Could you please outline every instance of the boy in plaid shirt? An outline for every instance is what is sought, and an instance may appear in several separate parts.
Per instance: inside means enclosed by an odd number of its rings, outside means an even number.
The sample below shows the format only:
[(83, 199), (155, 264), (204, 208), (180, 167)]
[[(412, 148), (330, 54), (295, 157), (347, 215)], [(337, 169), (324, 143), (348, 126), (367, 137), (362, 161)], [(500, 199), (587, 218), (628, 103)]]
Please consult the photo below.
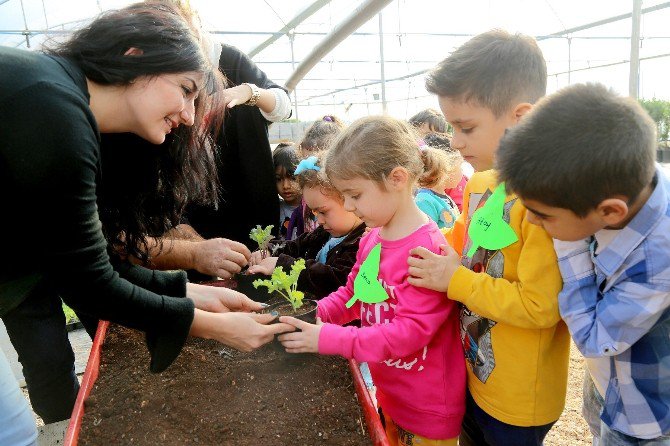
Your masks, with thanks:
[(584, 413), (594, 436), (594, 445), (670, 445), (670, 181), (655, 163), (656, 135), (654, 123), (634, 99), (620, 97), (598, 84), (571, 86), (547, 98), (523, 121), (502, 139), (497, 155), (499, 179), (522, 200), (528, 211), (529, 222), (542, 226), (554, 239), (564, 286), (559, 296), (560, 311), (578, 348), (586, 358), (588, 372), (585, 384)]

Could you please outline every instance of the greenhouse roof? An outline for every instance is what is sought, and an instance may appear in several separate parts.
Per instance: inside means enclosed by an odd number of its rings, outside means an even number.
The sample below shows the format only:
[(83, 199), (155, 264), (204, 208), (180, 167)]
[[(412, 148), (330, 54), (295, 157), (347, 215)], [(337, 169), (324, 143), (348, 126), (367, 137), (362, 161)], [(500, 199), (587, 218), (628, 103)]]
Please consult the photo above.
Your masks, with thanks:
[[(537, 0), (473, 0), (466, 2), (439, 0), (393, 0), (377, 2), (385, 4), (380, 14), (376, 13), (318, 61), (297, 84), (294, 93), (299, 119), (312, 119), (325, 113), (337, 114), (349, 120), (364, 115), (381, 112), (384, 96), (389, 114), (404, 118), (423, 108), (436, 106), (436, 100), (424, 89), (424, 73), (473, 35), (494, 28), (528, 34), (537, 38), (547, 60), (550, 92), (572, 83), (590, 81), (602, 82), (624, 94), (628, 94), (631, 50), (632, 11), (634, 2), (630, 0)], [(245, 0), (244, 4), (220, 1), (191, 0), (191, 4), (200, 14), (205, 25), (219, 41), (231, 44), (252, 55), (255, 62), (277, 83), (285, 84), (316, 47), (323, 44), (327, 36), (366, 2), (346, 0), (299, 0), (293, 1), (263, 0)], [(126, 5), (132, 2), (121, 0), (0, 0), (0, 45), (37, 49), (48, 35), (63, 36), (85, 23), (101, 11)], [(670, 89), (666, 77), (670, 67), (670, 33), (667, 28), (670, 18), (670, 2), (642, 1), (639, 56), (640, 60), (639, 97), (670, 99)], [(261, 45), (274, 37), (270, 44), (256, 53)], [(386, 87), (382, 93), (382, 64)]]

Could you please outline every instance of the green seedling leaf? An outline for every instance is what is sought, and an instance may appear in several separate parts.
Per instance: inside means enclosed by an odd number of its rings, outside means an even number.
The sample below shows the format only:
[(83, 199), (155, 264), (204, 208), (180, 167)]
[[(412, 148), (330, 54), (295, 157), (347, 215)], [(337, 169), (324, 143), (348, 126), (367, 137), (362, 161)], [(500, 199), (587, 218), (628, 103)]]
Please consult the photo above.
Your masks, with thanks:
[(381, 243), (377, 243), (373, 248), (363, 262), (354, 281), (354, 294), (348, 302), (344, 305), (349, 309), (358, 300), (369, 304), (382, 302), (388, 299), (388, 295), (381, 284), (378, 280), (381, 252)]
[(266, 250), (270, 241), (272, 238), (271, 232), (274, 226), (269, 224), (267, 227), (263, 228), (259, 225), (255, 225), (257, 226), (250, 231), (250, 238), (258, 244), (260, 250)]
[(478, 248), (482, 247), (488, 250), (496, 250), (501, 249), (510, 245), (517, 241), (518, 237), (508, 223), (503, 220), (503, 215), (506, 195), (504, 183), (499, 184), (483, 206), (474, 212), (468, 230), (468, 234), (472, 244), (467, 254), (468, 257), (472, 257)]
[(295, 311), (303, 305), (304, 293), (297, 290), (297, 282), (300, 274), (306, 267), (304, 259), (299, 259), (292, 265), (290, 274), (287, 274), (280, 265), (274, 269), (272, 276), (268, 279), (258, 279), (253, 282), (254, 287), (264, 286), (268, 288), (268, 293), (277, 292), (285, 298), (292, 306)]

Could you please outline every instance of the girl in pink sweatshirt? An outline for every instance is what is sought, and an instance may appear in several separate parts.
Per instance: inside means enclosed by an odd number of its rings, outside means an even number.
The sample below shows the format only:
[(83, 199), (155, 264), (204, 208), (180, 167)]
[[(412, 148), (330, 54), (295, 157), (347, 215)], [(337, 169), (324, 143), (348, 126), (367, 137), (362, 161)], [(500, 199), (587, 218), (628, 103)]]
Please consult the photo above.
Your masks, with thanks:
[[(438, 254), (445, 239), (434, 223), (415, 204), (413, 193), (415, 183), (424, 168), (413, 130), (404, 122), (388, 117), (368, 117), (356, 121), (335, 140), (326, 157), (325, 170), (331, 182), (345, 197), (345, 210), (353, 212), (373, 229), (361, 239), (356, 261), (345, 285), (319, 302), (316, 325), (288, 317), (279, 318), (302, 331), (280, 335), (279, 339), (288, 352), (333, 354), (368, 362), (377, 390), (377, 398), (382, 411), (389, 440), (394, 445), (456, 445), (465, 408), (465, 363), (458, 330), (458, 313), (456, 305), (440, 293), (408, 284), (407, 254), (411, 248), (422, 246)], [(361, 328), (341, 325), (356, 319), (360, 320)]]

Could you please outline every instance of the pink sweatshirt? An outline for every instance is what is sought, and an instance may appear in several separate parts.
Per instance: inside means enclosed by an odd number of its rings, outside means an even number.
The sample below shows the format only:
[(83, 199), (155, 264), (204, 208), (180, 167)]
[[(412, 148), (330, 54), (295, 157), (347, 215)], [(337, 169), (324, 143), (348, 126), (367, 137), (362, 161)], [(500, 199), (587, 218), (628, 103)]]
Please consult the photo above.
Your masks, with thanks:
[[(319, 354), (332, 354), (367, 362), (377, 389), (377, 398), (384, 412), (401, 427), (411, 432), (430, 439), (446, 439), (458, 436), (465, 408), (465, 361), (459, 334), (457, 305), (442, 293), (407, 284), (408, 270), (407, 259), (411, 248), (422, 246), (439, 253), (439, 245), (447, 243), (435, 223), (431, 221), (409, 236), (399, 240), (388, 241), (380, 238), (378, 229), (374, 229), (361, 240), (356, 262), (345, 285), (319, 302), (317, 314), (325, 323), (321, 330), (319, 340)], [(353, 294), (353, 283), (363, 261), (374, 246), (381, 241), (382, 246), (379, 279), (390, 297), (381, 303), (368, 304), (357, 301), (349, 310), (344, 306)], [(361, 319), (361, 328), (340, 325), (357, 319)]]

